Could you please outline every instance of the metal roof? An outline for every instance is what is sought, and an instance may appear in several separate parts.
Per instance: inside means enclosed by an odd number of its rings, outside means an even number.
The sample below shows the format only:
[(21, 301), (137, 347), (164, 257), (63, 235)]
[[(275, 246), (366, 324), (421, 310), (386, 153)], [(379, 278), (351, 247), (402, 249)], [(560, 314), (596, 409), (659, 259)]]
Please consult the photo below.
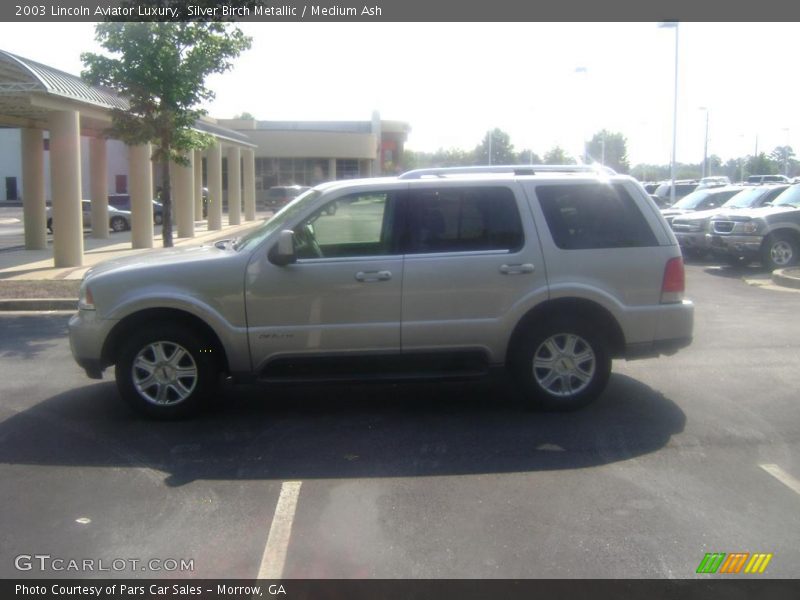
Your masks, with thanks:
[[(6, 51), (0, 50), (0, 114), (36, 121), (46, 121), (46, 111), (32, 106), (23, 98), (28, 94), (38, 92), (53, 95), (108, 110), (115, 109), (127, 110), (129, 105), (125, 98), (106, 88), (90, 85), (79, 77), (29, 59), (23, 58)], [(255, 147), (245, 134), (199, 119), (195, 124), (195, 129), (211, 134), (220, 139), (251, 147)]]
[(117, 108), (125, 110), (129, 107), (126, 100), (110, 90), (96, 86), (89, 85), (78, 76), (72, 75), (49, 66), (0, 50), (0, 62), (4, 67), (0, 84), (0, 93), (7, 92), (26, 92), (39, 91), (63, 97), (83, 103), (110, 109)]

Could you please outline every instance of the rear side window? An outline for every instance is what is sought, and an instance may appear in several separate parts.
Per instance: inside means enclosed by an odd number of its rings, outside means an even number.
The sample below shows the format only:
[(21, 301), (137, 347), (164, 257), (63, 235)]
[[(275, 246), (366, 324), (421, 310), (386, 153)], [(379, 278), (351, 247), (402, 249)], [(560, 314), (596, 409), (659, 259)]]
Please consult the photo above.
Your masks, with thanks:
[(547, 185), (537, 186), (536, 191), (549, 229), (556, 245), (562, 249), (591, 249), (657, 246), (657, 241), (650, 227), (633, 199), (621, 185), (594, 184), (572, 184), (568, 185)]
[(514, 193), (508, 187), (456, 187), (452, 188), (419, 189), (411, 191), (408, 198), (403, 239), (405, 253), (455, 252), (495, 250), (515, 251), (522, 247), (524, 238), (521, 222)]

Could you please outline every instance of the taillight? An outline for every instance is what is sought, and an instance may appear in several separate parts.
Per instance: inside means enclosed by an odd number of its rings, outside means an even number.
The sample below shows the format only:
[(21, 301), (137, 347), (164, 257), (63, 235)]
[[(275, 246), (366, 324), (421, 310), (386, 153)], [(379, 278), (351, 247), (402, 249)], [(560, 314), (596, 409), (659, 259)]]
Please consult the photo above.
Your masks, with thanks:
[(682, 257), (675, 257), (668, 260), (665, 267), (661, 293), (661, 303), (677, 303), (683, 300), (685, 288), (685, 279), (684, 266)]

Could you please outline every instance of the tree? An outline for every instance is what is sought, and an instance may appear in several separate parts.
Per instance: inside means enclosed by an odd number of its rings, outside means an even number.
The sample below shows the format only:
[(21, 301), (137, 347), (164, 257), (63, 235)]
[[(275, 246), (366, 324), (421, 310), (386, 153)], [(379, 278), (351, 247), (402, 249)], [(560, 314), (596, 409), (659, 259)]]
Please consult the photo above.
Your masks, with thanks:
[[(516, 161), (516, 157), (513, 144), (511, 144), (509, 135), (498, 128), (496, 128), (487, 132), (482, 141), (474, 150), (474, 155), (475, 163), (481, 165), (503, 165), (514, 164)], [(488, 155), (491, 147), (491, 157)]]
[(778, 167), (780, 172), (788, 175), (792, 163), (795, 155), (791, 146), (788, 145), (784, 146), (778, 146), (771, 152), (769, 157)]
[(542, 164), (542, 159), (536, 153), (529, 149), (525, 149), (517, 153), (515, 163), (518, 164)]
[(128, 110), (115, 109), (112, 113), (112, 125), (106, 134), (131, 145), (153, 143), (155, 147), (152, 159), (160, 164), (162, 179), (163, 226), (162, 231), (164, 248), (173, 246), (169, 161), (187, 165), (187, 152), (208, 146), (213, 138), (194, 129), (194, 123), (206, 112), (196, 107), (200, 102), (212, 100), (215, 94), (204, 85), (207, 75), (229, 71), (233, 59), (250, 46), (251, 40), (235, 27), (217, 22), (109, 22), (96, 25), (95, 38), (111, 56), (83, 52), (81, 58), (86, 68), (81, 75), (89, 84), (105, 86), (128, 100)]
[(559, 146), (555, 146), (544, 155), (544, 164), (553, 165), (575, 164), (575, 159), (568, 155), (564, 149)]
[(627, 140), (621, 133), (611, 132), (604, 129), (599, 132), (595, 133), (591, 140), (587, 143), (587, 153), (594, 161), (602, 163), (620, 173), (628, 173), (630, 169), (627, 153)]
[(245, 111), (233, 117), (234, 119), (247, 120), (255, 120), (255, 117), (250, 113)]

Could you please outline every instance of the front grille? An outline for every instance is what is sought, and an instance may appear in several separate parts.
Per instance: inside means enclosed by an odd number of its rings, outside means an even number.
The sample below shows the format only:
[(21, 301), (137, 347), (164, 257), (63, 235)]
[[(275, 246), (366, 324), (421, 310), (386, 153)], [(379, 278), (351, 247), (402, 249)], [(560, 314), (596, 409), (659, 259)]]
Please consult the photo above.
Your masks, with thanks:
[(729, 233), (733, 231), (734, 225), (734, 221), (715, 221), (713, 225), (713, 231), (716, 233)]

